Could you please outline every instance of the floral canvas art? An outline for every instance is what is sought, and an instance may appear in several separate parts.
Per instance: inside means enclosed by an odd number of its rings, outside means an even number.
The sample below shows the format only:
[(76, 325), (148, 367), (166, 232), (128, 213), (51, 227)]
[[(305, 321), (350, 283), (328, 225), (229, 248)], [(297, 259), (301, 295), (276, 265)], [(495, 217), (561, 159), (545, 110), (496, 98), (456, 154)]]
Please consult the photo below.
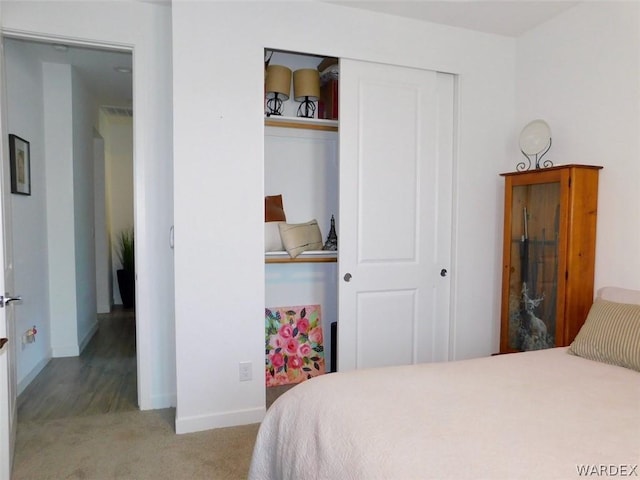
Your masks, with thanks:
[(325, 366), (323, 342), (323, 334), (320, 313), (320, 305), (309, 305), (305, 306), (281, 307), (265, 308), (266, 384), (267, 387), (281, 385), (298, 383), (318, 375), (325, 373)]

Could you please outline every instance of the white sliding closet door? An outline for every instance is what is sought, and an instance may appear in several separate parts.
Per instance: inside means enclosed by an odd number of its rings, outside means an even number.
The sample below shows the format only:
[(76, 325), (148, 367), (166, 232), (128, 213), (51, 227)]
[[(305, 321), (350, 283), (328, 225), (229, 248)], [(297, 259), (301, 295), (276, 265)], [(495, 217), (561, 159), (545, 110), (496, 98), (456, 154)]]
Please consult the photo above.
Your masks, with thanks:
[(450, 262), (452, 191), (454, 76), (435, 72), (344, 59), (340, 67), (340, 181), (338, 370), (344, 371), (353, 369), (446, 360), (448, 356), (449, 334), (449, 276)]

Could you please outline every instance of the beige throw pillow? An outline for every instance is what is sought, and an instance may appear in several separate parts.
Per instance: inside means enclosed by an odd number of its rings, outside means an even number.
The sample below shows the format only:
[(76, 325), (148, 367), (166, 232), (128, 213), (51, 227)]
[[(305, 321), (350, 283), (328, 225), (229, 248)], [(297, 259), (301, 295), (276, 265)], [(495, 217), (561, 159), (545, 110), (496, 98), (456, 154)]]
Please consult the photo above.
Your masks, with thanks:
[(323, 245), (321, 234), (317, 221), (315, 219), (309, 222), (297, 224), (291, 224), (283, 223), (279, 224), (280, 234), (284, 248), (293, 259), (304, 251), (315, 250), (321, 250)]
[(602, 300), (597, 300), (592, 306), (585, 322), (569, 349), (570, 353), (584, 358), (615, 365), (640, 371), (640, 305), (619, 303)]

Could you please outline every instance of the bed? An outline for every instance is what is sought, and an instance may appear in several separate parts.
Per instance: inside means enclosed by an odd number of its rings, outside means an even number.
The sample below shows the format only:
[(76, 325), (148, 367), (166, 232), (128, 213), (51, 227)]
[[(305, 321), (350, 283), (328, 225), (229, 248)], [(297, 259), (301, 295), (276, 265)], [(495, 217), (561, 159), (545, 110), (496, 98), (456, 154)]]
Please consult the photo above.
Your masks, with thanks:
[(519, 479), (576, 478), (587, 475), (640, 476), (640, 303), (640, 292), (609, 288), (601, 290), (580, 333), (571, 346), (452, 362), (371, 369), (325, 375), (302, 383), (278, 398), (267, 412), (256, 441), (249, 474), (249, 479), (428, 479)]

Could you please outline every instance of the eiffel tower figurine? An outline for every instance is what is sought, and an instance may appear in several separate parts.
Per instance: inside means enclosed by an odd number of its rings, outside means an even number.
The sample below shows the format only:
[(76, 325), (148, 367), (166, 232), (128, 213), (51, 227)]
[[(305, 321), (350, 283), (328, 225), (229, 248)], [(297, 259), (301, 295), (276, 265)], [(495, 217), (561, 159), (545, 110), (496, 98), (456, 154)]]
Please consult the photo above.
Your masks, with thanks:
[(331, 215), (330, 230), (326, 241), (323, 247), (323, 250), (328, 251), (337, 251), (337, 236), (335, 228), (335, 220), (333, 215)]

